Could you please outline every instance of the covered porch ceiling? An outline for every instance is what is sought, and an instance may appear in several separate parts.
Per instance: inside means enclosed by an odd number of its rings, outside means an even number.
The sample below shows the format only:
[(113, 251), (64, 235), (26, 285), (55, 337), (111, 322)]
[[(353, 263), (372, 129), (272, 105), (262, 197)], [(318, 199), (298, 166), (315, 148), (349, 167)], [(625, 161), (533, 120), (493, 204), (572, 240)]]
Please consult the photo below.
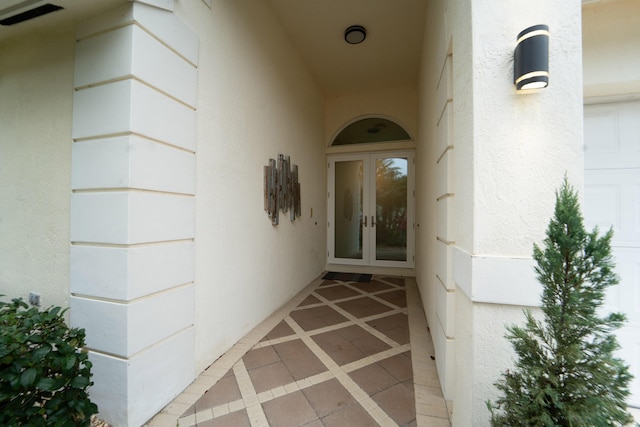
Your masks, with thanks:
[[(274, 13), (324, 92), (329, 95), (333, 94), (377, 90), (384, 88), (413, 86), (417, 84), (427, 0), (404, 0), (400, 3), (395, 0), (328, 0), (324, 1), (300, 0), (263, 0), (269, 2)], [(28, 9), (47, 3), (58, 5), (65, 9), (11, 26), (0, 26), (0, 42), (64, 24), (73, 21), (77, 22), (127, 2), (127, 0), (2, 0), (0, 7), (0, 16), (18, 8)], [(350, 45), (344, 41), (344, 30), (353, 24), (365, 27), (367, 34), (366, 41), (357, 45)], [(211, 13), (215, 13), (216, 1), (213, 1)]]
[[(409, 87), (417, 85), (427, 5), (429, 0), (375, 0), (261, 0), (269, 3), (277, 18), (313, 74), (326, 95), (374, 90), (395, 87)], [(125, 0), (1, 0), (0, 5), (0, 18), (13, 8), (32, 8), (49, 2), (63, 7), (60, 11), (11, 26), (0, 26), (0, 42), (73, 21), (80, 21), (129, 1)], [(345, 29), (353, 25), (360, 25), (366, 28), (367, 38), (363, 43), (356, 45), (347, 44), (344, 39)], [(601, 3), (615, 0), (582, 0), (583, 4)], [(151, 3), (168, 4), (171, 0), (146, 0)], [(212, 13), (215, 13), (216, 1), (212, 1)]]
[[(393, 0), (334, 0), (322, 1), (300, 0), (269, 0), (273, 10), (323, 90), (328, 94), (374, 90), (389, 87), (417, 86), (427, 0), (404, 0), (400, 2)], [(366, 40), (360, 44), (350, 45), (344, 39), (345, 30), (352, 25), (361, 25), (367, 30)]]

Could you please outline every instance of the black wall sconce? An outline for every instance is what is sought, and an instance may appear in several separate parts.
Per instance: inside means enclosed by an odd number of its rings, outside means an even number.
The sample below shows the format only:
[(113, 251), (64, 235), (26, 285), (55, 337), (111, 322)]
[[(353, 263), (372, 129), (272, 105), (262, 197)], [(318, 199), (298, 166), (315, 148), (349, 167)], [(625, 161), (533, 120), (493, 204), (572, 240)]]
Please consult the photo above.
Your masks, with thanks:
[(518, 34), (516, 46), (514, 53), (514, 82), (517, 90), (538, 89), (547, 87), (549, 82), (549, 61), (548, 57), (549, 43), (549, 29), (547, 25), (535, 25), (524, 30)]

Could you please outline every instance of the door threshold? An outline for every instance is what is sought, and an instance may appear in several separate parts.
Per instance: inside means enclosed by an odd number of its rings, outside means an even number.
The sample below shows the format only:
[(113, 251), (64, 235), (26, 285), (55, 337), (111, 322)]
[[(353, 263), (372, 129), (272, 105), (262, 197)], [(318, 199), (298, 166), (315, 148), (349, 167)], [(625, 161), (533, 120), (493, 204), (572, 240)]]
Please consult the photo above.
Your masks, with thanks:
[(415, 277), (415, 268), (384, 267), (376, 266), (349, 265), (345, 264), (333, 264), (329, 263), (324, 270), (345, 273), (353, 273), (368, 274), (385, 275), (405, 277)]

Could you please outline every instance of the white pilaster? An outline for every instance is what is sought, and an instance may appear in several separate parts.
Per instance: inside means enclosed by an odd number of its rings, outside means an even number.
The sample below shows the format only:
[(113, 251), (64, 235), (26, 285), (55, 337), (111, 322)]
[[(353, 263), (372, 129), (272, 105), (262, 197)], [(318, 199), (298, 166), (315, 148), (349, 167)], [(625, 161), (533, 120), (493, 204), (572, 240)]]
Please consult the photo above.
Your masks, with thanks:
[(453, 360), (455, 360), (455, 311), (456, 291), (453, 279), (451, 253), (456, 242), (452, 214), (456, 196), (454, 185), (454, 158), (455, 142), (453, 128), (453, 78), (452, 74), (453, 60), (449, 51), (445, 57), (439, 58), (441, 70), (436, 90), (437, 108), (439, 115), (436, 125), (436, 140), (435, 185), (436, 193), (435, 216), (436, 252), (435, 275), (432, 279), (433, 283), (434, 313), (429, 313), (432, 335), (435, 346), (437, 366), (445, 399), (451, 400), (453, 393), (455, 374)]
[(173, 14), (173, 0), (136, 1), (81, 24), (77, 31), (73, 125), (71, 219), (71, 324), (86, 329), (94, 375), (91, 395), (99, 407), (100, 415), (115, 426), (140, 426), (163, 407), (194, 379), (194, 273), (196, 113), (198, 37)]

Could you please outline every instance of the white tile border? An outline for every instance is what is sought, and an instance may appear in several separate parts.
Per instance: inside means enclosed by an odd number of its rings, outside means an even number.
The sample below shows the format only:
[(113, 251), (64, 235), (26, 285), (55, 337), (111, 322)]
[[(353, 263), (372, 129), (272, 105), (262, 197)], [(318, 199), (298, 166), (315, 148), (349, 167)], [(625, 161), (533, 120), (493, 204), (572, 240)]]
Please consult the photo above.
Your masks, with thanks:
[(431, 335), (428, 331), (427, 323), (419, 292), (414, 278), (405, 278), (405, 285), (407, 296), (407, 307), (409, 315), (409, 326), (411, 349), (411, 356), (413, 368), (413, 379), (416, 404), (416, 418), (417, 426), (445, 426), (450, 427), (450, 413), (443, 395), (439, 380), (436, 385), (433, 378), (438, 378), (436, 364), (434, 358), (435, 354), (431, 340)]
[[(151, 420), (147, 425), (151, 427), (168, 425), (193, 426), (200, 422), (245, 409), (252, 426), (269, 426), (261, 404), (271, 400), (321, 383), (335, 378), (381, 426), (398, 426), (389, 416), (347, 373), (411, 350), (416, 406), (417, 426), (450, 426), (450, 415), (437, 380), (437, 371), (432, 357), (433, 349), (425, 318), (416, 284), (414, 278), (405, 278), (404, 288), (378, 277), (375, 279), (391, 285), (396, 289), (404, 289), (407, 297), (407, 307), (359, 319), (338, 307), (334, 303), (354, 298), (329, 301), (314, 292), (323, 281), (320, 276), (248, 334), (200, 375), (193, 384)], [(256, 394), (244, 364), (241, 359), (251, 349), (293, 340), (302, 339), (305, 344), (329, 370), (324, 372)], [(410, 336), (410, 344), (401, 345), (387, 338), (383, 341), (392, 347), (378, 353), (341, 366), (317, 345), (312, 336), (356, 324), (378, 337), (378, 331), (365, 323), (386, 316), (404, 312), (408, 317)], [(305, 299), (312, 294), (323, 302), (299, 308), (304, 309), (325, 305), (338, 310), (349, 321), (311, 331), (304, 331), (289, 315)], [(196, 403), (199, 398), (227, 373), (232, 368), (243, 398), (180, 418), (185, 409)], [(259, 341), (283, 320), (293, 329), (294, 335), (263, 342)]]

